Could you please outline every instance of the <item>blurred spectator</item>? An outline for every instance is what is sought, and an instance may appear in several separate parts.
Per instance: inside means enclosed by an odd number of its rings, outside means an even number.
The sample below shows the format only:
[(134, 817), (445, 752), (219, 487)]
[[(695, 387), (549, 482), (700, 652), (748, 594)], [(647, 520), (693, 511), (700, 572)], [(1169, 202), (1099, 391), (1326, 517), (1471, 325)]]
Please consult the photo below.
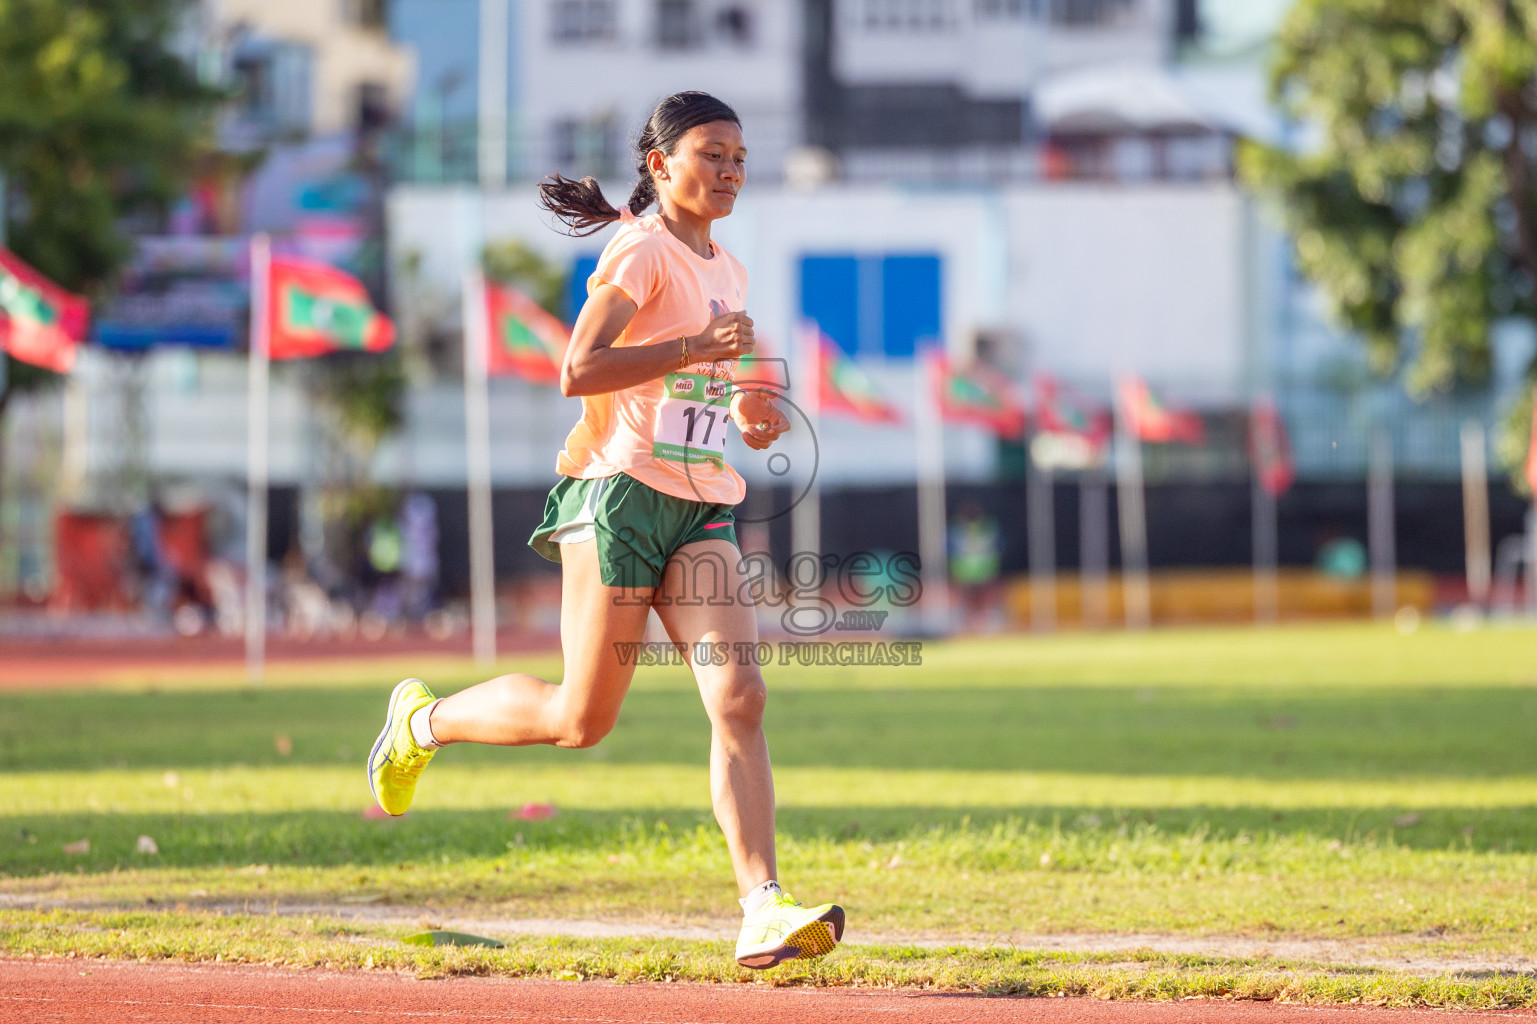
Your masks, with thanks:
[(177, 576), (168, 559), (161, 542), (161, 514), (152, 503), (133, 513), (129, 521), (130, 546), (142, 606), (161, 625), (171, 625), (177, 588)]
[(1327, 577), (1344, 580), (1352, 580), (1360, 578), (1365, 572), (1367, 567), (1367, 552), (1365, 546), (1357, 539), (1346, 537), (1331, 539), (1320, 547), (1316, 560), (1316, 567), (1319, 572)]
[(365, 556), (373, 591), (366, 614), (370, 621), (365, 627), (365, 633), (382, 635), (384, 625), (396, 622), (401, 614), (400, 572), (402, 561), (402, 537), (398, 521), (381, 516), (371, 523), (365, 535)]
[(331, 623), (331, 602), (324, 590), (310, 577), (302, 553), (296, 548), (284, 559), (282, 571), (283, 604), (285, 609), (285, 626), (287, 634), (295, 639), (306, 640), (329, 634)]
[(413, 622), (422, 622), (434, 606), (439, 573), (438, 532), (435, 503), (429, 495), (418, 492), (410, 495), (403, 504), (398, 520), (401, 543), (400, 563), (403, 609), (406, 616)]
[(1002, 609), (997, 587), (1001, 560), (1000, 530), (997, 521), (984, 513), (980, 506), (970, 503), (960, 509), (949, 531), (950, 574), (960, 600), (964, 628), (974, 628), (979, 625), (994, 628), (1001, 624)]

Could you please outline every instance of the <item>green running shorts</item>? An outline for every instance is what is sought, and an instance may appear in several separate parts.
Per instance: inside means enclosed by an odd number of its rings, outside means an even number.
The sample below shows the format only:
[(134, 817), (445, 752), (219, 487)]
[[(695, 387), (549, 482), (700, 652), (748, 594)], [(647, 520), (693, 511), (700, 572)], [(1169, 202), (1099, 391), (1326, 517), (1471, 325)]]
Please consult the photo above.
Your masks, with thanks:
[(547, 496), (543, 520), (528, 542), (543, 558), (560, 563), (560, 544), (596, 540), (602, 581), (605, 585), (639, 589), (654, 589), (660, 585), (665, 564), (676, 550), (692, 542), (719, 538), (737, 546), (733, 506), (679, 498), (660, 492), (623, 473), (595, 479), (562, 478)]

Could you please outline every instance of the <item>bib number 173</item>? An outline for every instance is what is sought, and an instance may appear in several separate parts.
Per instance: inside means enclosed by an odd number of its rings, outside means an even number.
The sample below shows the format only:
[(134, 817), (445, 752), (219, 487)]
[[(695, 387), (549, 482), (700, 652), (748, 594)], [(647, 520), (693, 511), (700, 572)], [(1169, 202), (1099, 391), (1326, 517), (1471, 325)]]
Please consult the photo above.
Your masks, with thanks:
[(722, 463), (729, 407), (729, 382), (698, 374), (674, 373), (664, 377), (665, 396), (658, 409), (656, 431), (653, 441), (653, 456), (661, 460), (693, 464), (710, 462), (718, 465)]

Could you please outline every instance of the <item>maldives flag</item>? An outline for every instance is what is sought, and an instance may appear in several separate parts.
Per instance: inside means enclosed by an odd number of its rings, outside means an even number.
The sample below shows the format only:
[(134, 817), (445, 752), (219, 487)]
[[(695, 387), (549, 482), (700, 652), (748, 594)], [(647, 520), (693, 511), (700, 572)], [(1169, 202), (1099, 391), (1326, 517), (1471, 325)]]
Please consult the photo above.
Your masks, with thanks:
[(1064, 434), (1079, 437), (1097, 449), (1108, 439), (1112, 431), (1110, 417), (1102, 410), (1090, 411), (1082, 397), (1072, 393), (1051, 376), (1042, 374), (1035, 377), (1036, 413), (1038, 428), (1043, 433)]
[(1144, 381), (1136, 377), (1122, 379), (1118, 389), (1122, 415), (1127, 417), (1131, 431), (1139, 440), (1158, 443), (1169, 442), (1202, 443), (1205, 438), (1204, 425), (1199, 416), (1191, 412), (1169, 410), (1154, 397)]
[(396, 330), (389, 318), (375, 310), (364, 286), (356, 277), (323, 263), (284, 256), (272, 256), (270, 263), (268, 289), (270, 335), (269, 354), (272, 359), (310, 358), (338, 351), (384, 351), (393, 346)]
[(985, 427), (1003, 438), (1016, 438), (1023, 434), (1026, 423), (1025, 409), (1015, 396), (1013, 384), (1000, 374), (983, 365), (974, 365), (962, 370), (952, 365), (944, 353), (930, 350), (925, 356), (926, 369), (936, 393), (937, 402), (943, 419)]
[(876, 386), (840, 348), (814, 322), (804, 326), (804, 342), (810, 357), (813, 380), (820, 412), (845, 416), (866, 422), (896, 424), (902, 422), (903, 417), (898, 409), (885, 400)]
[(0, 349), (21, 361), (59, 373), (67, 373), (72, 368), (79, 343), (85, 339), (89, 324), (89, 307), (85, 299), (63, 290), (4, 248), (0, 246)]
[(1249, 440), (1250, 454), (1259, 482), (1270, 495), (1278, 496), (1285, 493), (1295, 480), (1296, 470), (1294, 458), (1283, 421), (1274, 403), (1268, 400), (1256, 401), (1251, 411)]
[(558, 382), (564, 353), (570, 339), (570, 329), (517, 288), (488, 281), (484, 283), (485, 320), (490, 332), (487, 347), (487, 373), (493, 375), (509, 375), (541, 383), (553, 384)]

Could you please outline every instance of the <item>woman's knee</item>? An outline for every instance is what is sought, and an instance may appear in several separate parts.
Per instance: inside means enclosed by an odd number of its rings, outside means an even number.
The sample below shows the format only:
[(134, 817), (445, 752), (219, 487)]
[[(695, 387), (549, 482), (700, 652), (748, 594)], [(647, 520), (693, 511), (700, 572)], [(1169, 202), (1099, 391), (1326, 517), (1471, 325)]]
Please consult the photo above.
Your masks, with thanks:
[(569, 748), (586, 748), (594, 746), (610, 733), (615, 723), (615, 716), (589, 710), (561, 715), (555, 724), (554, 730), (557, 745)]
[(707, 709), (713, 722), (735, 728), (761, 729), (767, 702), (767, 690), (761, 675), (755, 671), (742, 671), (733, 673), (727, 680), (711, 688)]

